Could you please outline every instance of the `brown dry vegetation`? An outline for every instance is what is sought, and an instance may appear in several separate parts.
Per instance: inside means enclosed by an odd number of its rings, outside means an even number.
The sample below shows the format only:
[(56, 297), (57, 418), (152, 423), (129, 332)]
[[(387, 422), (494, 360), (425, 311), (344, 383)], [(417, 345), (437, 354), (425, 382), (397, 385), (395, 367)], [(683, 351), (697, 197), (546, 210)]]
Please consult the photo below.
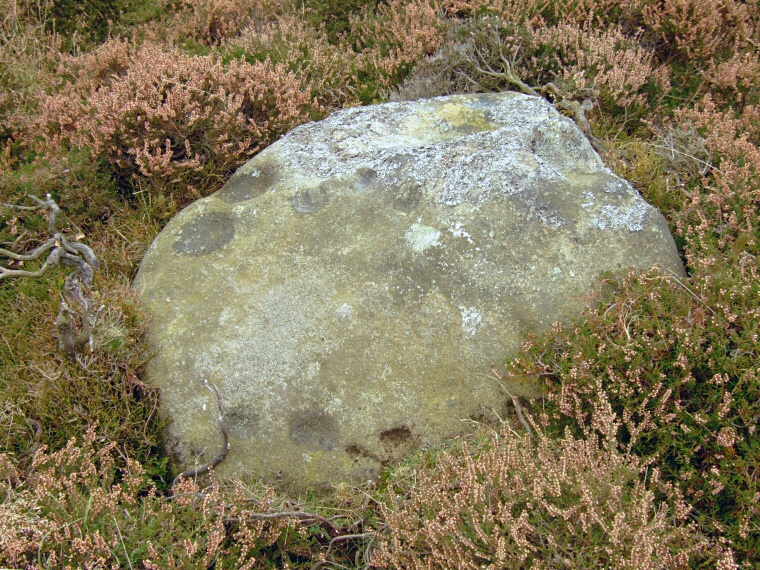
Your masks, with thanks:
[[(53, 1), (0, 0), (0, 242), (17, 254), (32, 251), (48, 238), (45, 214), (6, 206), (34, 204), (25, 197), (51, 195), (62, 208), (58, 230), (92, 247), (101, 262), (90, 295), (102, 308), (89, 348), (70, 358), (59, 351), (55, 325), (66, 269), (54, 269), (37, 279), (0, 279), (0, 565), (15, 568), (368, 568), (755, 568), (760, 561), (760, 377), (758, 338), (760, 331), (760, 90), (760, 6), (756, 0), (526, 0), (292, 0), (119, 0)], [(548, 96), (569, 112), (584, 100), (594, 104), (587, 117), (608, 163), (665, 213), (690, 277), (685, 282), (654, 270), (644, 275), (606, 276), (591, 308), (576, 322), (527, 339), (521, 355), (507, 361), (498, 376), (542, 383), (546, 398), (524, 405), (530, 428), (510, 419), (496, 432), (483, 431), (417, 455), (390, 471), (378, 489), (338, 488), (332, 496), (287, 498), (252, 481), (185, 480), (174, 486), (162, 448), (157, 391), (140, 379), (147, 355), (141, 340), (147, 322), (129, 285), (148, 245), (168, 219), (188, 202), (219, 189), (235, 168), (297, 124), (325, 116), (340, 107), (453, 93), (541, 87), (553, 83)], [(36, 269), (40, 263), (2, 257), (2, 267)]]

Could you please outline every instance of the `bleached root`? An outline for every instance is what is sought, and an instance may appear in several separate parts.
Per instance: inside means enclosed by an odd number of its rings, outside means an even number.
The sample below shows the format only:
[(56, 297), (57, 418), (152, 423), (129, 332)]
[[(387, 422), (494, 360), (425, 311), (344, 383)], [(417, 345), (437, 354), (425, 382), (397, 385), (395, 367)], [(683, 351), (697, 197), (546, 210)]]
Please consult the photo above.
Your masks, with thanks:
[[(90, 247), (77, 241), (58, 230), (57, 223), (61, 210), (49, 193), (44, 201), (32, 194), (28, 197), (37, 204), (33, 206), (2, 204), (8, 208), (20, 211), (49, 211), (48, 230), (50, 237), (44, 243), (27, 253), (19, 253), (12, 250), (20, 247), (24, 232), (11, 245), (11, 249), (0, 248), (0, 256), (8, 260), (5, 265), (0, 265), (0, 280), (15, 277), (37, 278), (43, 275), (49, 270), (63, 265), (72, 268), (74, 272), (68, 275), (64, 283), (61, 306), (56, 321), (60, 349), (68, 357), (74, 358), (85, 350), (92, 351), (92, 335), (101, 307), (93, 308), (90, 290), (92, 286), (95, 273), (100, 265), (98, 258)], [(45, 256), (45, 261), (38, 269), (31, 271), (22, 268), (25, 263), (41, 260)]]

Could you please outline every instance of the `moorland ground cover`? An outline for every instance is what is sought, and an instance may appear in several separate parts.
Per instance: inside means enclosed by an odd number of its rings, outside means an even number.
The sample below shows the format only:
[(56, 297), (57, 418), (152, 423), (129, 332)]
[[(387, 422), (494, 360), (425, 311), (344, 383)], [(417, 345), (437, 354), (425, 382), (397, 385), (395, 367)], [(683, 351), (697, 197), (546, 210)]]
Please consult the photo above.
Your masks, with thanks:
[[(758, 373), (760, 149), (760, 8), (756, 0), (631, 0), (394, 0), (292, 0), (136, 0), (69, 2), (0, 0), (0, 242), (0, 565), (18, 568), (274, 568), (360, 567), (433, 568), (754, 568), (760, 556), (759, 456), (760, 384)], [(654, 269), (645, 275), (605, 276), (589, 310), (576, 322), (527, 339), (521, 354), (500, 364), (493, 377), (542, 383), (545, 398), (516, 404), (523, 417), (506, 418), (392, 468), (377, 488), (340, 488), (330, 497), (286, 497), (253, 481), (184, 480), (175, 483), (161, 448), (163, 424), (157, 412), (159, 393), (140, 379), (147, 356), (141, 341), (147, 323), (130, 285), (147, 245), (181, 207), (220, 188), (239, 165), (299, 123), (319, 119), (339, 108), (405, 98), (508, 89), (537, 92), (581, 123), (611, 166), (666, 215), (689, 276), (685, 281)], [(47, 257), (23, 259), (51, 238), (50, 210), (32, 208), (49, 194), (61, 208), (54, 225), (64, 239), (89, 246), (100, 261), (91, 287), (82, 287), (96, 324), (74, 353), (60, 350), (61, 309), (74, 267), (53, 267), (39, 277), (17, 277), (13, 272), (38, 270)], [(73, 333), (82, 331), (82, 308), (71, 313)]]

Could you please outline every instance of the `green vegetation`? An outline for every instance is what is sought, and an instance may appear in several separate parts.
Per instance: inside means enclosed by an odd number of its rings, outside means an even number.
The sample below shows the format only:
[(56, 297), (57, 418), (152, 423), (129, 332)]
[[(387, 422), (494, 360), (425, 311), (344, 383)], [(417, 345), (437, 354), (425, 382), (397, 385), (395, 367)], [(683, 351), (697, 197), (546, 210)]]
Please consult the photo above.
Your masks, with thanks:
[[(342, 2), (254, 0), (71, 2), (0, 0), (0, 241), (2, 268), (36, 270), (42, 261), (11, 259), (2, 252), (28, 253), (49, 239), (46, 213), (12, 207), (34, 205), (27, 195), (51, 196), (62, 209), (56, 223), (60, 232), (90, 246), (101, 261), (88, 300), (100, 309), (91, 342), (73, 358), (59, 351), (56, 322), (69, 267), (52, 269), (39, 278), (0, 279), (0, 566), (31, 568), (274, 568), (365, 567), (428, 568), (754, 568), (760, 560), (760, 438), (760, 371), (758, 341), (760, 333), (760, 90), (760, 9), (756, 2), (679, 0), (549, 0), (346, 0)], [(237, 166), (296, 125), (351, 105), (468, 91), (530, 88), (542, 92), (568, 114), (587, 120), (608, 164), (666, 215), (683, 259), (689, 279), (657, 273), (606, 278), (593, 305), (578, 321), (528, 339), (522, 354), (507, 361), (499, 375), (542, 384), (546, 398), (518, 405), (528, 420), (508, 419), (498, 432), (483, 431), (418, 455), (388, 472), (378, 489), (340, 488), (330, 497), (287, 498), (247, 481), (173, 481), (163, 449), (157, 390), (140, 380), (147, 356), (142, 338), (147, 322), (129, 285), (147, 247), (164, 224), (185, 204), (220, 188)]]

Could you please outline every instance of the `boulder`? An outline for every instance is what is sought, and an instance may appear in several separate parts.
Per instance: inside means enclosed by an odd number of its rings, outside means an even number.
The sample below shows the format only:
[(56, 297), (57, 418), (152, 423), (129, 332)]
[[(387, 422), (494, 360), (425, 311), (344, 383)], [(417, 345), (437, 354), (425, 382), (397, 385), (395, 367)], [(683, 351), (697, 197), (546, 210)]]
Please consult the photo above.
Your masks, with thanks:
[(216, 397), (208, 387), (217, 387), (226, 408), (223, 419), (232, 450), (215, 471), (222, 476), (253, 477), (288, 489), (325, 488), (342, 481), (357, 483), (378, 478), (384, 465), (469, 429), (471, 422), (503, 416), (508, 398), (490, 368), (518, 350), (527, 331), (541, 331), (580, 314), (599, 274), (660, 265), (682, 276), (683, 270), (665, 219), (628, 184), (607, 168), (577, 126), (542, 99), (513, 93), (456, 96), (343, 110), (322, 121), (298, 127), (240, 168), (220, 191), (187, 207), (166, 226), (147, 252), (135, 282), (151, 319), (147, 341), (156, 352), (146, 371), (149, 382), (161, 388), (162, 413), (171, 419), (169, 446), (181, 469), (202, 465), (218, 454), (222, 444)]

